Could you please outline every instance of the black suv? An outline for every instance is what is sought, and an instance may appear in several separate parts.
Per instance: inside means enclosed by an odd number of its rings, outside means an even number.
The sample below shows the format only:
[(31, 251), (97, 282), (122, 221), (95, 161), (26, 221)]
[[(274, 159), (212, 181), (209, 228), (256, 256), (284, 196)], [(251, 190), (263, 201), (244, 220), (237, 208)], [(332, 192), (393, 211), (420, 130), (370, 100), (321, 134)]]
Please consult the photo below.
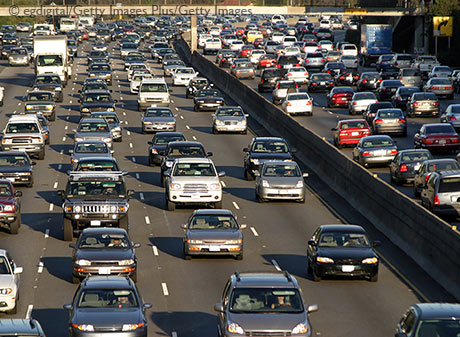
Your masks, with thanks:
[(289, 336), (308, 337), (313, 335), (309, 317), (309, 313), (319, 310), (317, 305), (306, 306), (303, 299), (302, 292), (296, 279), (287, 272), (249, 272), (241, 273), (235, 272), (226, 283), (221, 300), (214, 308), (218, 313), (218, 335), (222, 337), (247, 336), (273, 336), (273, 332), (276, 331), (276, 336)]
[(258, 85), (258, 90), (261, 94), (262, 93), (268, 90), (273, 90), (277, 82), (282, 79), (284, 75), (282, 70), (277, 68), (266, 68), (268, 69), (263, 69), (260, 77), (260, 81)]
[(99, 336), (108, 334), (108, 332), (125, 336), (147, 337), (147, 320), (145, 316), (145, 311), (153, 306), (151, 303), (144, 303), (134, 283), (129, 277), (113, 276), (96, 276), (86, 278), (78, 288), (73, 298), (73, 304), (64, 304), (63, 308), (69, 311), (69, 319), (68, 324), (70, 336), (79, 337)]
[(129, 197), (133, 195), (134, 191), (126, 189), (124, 177), (125, 172), (115, 171), (95, 171), (91, 172), (69, 172), (69, 176), (66, 189), (57, 192), (62, 197), (63, 203), (63, 237), (65, 241), (71, 241), (73, 237), (74, 231), (78, 232), (89, 226), (90, 227), (110, 226), (119, 227), (128, 231), (128, 223)]
[(80, 113), (81, 117), (90, 117), (92, 112), (115, 112), (115, 104), (118, 101), (113, 99), (110, 93), (104, 90), (87, 90), (83, 95), (82, 99), (79, 100), (80, 106)]
[(254, 137), (248, 147), (243, 149), (244, 154), (244, 175), (247, 180), (254, 180), (256, 170), (257, 172), (264, 162), (270, 160), (293, 160), (292, 154), (297, 150), (293, 149), (291, 150), (285, 140), (281, 138), (271, 137)]
[(84, 229), (76, 243), (70, 243), (68, 246), (74, 249), (72, 260), (73, 265), (72, 276), (73, 283), (79, 283), (81, 279), (91, 275), (121, 275), (130, 276), (133, 281), (137, 283), (137, 258), (135, 254), (135, 248), (139, 248), (141, 244), (132, 242), (125, 230), (120, 228), (106, 228), (88, 228)]
[(0, 319), (0, 336), (5, 337), (13, 336), (15, 337), (19, 336), (30, 337), (46, 337), (45, 333), (43, 329), (38, 321), (34, 319)]
[(58, 75), (50, 74), (44, 74), (40, 75), (37, 75), (33, 84), (32, 87), (35, 92), (40, 90), (53, 92), (55, 101), (58, 102), (63, 102), (63, 83)]

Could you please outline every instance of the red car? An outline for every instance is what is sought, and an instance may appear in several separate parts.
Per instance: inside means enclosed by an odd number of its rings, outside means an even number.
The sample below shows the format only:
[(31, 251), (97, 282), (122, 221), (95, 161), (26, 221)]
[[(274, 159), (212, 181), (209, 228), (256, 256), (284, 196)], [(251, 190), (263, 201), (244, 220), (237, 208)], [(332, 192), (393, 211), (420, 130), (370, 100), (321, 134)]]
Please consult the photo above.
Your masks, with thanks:
[(371, 135), (371, 131), (367, 122), (363, 119), (349, 119), (347, 120), (339, 120), (336, 127), (330, 130), (334, 132), (333, 136), (334, 140), (334, 144), (339, 148), (349, 145), (355, 145), (359, 142), (361, 138)]
[(431, 151), (436, 150), (448, 150), (457, 152), (460, 147), (460, 140), (458, 134), (450, 123), (435, 123), (431, 124), (424, 124), (420, 129), (414, 136), (414, 142), (415, 148), (422, 148), (427, 149)]
[(351, 87), (334, 87), (328, 94), (327, 96), (328, 100), (328, 107), (330, 108), (340, 106), (347, 107), (349, 102), (352, 98), (354, 91)]
[(276, 63), (276, 59), (274, 55), (272, 54), (265, 54), (267, 55), (262, 55), (259, 61), (258, 67), (261, 68), (263, 68), (274, 67)]
[(251, 54), (254, 47), (253, 45), (243, 45), (243, 46), (240, 51), (240, 57), (249, 57)]
[(82, 39), (84, 40), (88, 40), (89, 39), (89, 35), (87, 31), (84, 31), (82, 34)]
[(21, 223), (20, 208), (22, 192), (20, 191), (16, 191), (13, 185), (9, 180), (1, 179), (0, 182), (0, 225), (9, 229), (11, 234), (17, 234)]

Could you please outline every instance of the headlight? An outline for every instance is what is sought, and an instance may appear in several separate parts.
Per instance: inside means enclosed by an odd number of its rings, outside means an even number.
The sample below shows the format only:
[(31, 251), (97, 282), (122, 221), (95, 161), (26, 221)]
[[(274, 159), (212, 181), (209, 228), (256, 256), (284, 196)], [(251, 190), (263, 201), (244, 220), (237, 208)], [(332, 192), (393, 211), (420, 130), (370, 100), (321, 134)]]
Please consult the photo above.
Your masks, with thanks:
[(201, 240), (187, 240), (187, 243), (194, 244), (201, 244), (204, 242)]
[(81, 331), (94, 331), (94, 329), (93, 325), (85, 324), (82, 325), (72, 324), (73, 327), (76, 328)]
[(28, 110), (32, 109), (32, 106), (28, 106), (30, 105), (26, 106), (26, 110)]
[(146, 125), (151, 125), (152, 123), (153, 122), (144, 121), (143, 124)]
[(213, 190), (219, 190), (221, 187), (220, 183), (213, 183), (215, 184), (210, 184), (210, 189)]
[(75, 138), (75, 142), (83, 141), (83, 138)]
[(132, 259), (127, 259), (125, 260), (121, 260), (117, 263), (122, 266), (130, 265), (134, 264), (134, 260)]
[(248, 122), (244, 119), (245, 120), (241, 120), (241, 124), (246, 125), (247, 123)]
[(91, 77), (95, 77), (95, 74), (94, 73), (90, 73), (89, 76)]
[(89, 112), (90, 111), (89, 108), (82, 108), (81, 111), (84, 112)]
[(218, 103), (219, 103), (219, 104), (224, 102), (220, 100), (215, 102)]
[(113, 108), (107, 108), (107, 112), (113, 112), (116, 110)]
[(62, 91), (62, 88), (61, 87), (57, 87), (56, 86), (55, 91)]
[(267, 180), (262, 180), (262, 186), (268, 188), (269, 186), (269, 184)]
[(197, 103), (204, 103), (204, 100), (197, 100)]
[(112, 213), (116, 213), (117, 211), (117, 206), (113, 205), (111, 206), (110, 207), (110, 212)]
[(224, 125), (225, 124), (224, 121), (220, 120), (216, 120), (216, 125)]
[(291, 332), (291, 334), (304, 334), (308, 332), (308, 325), (304, 323), (298, 323)]
[(104, 138), (103, 141), (106, 142), (112, 142), (112, 138)]
[(243, 328), (236, 323), (232, 323), (227, 326), (227, 331), (230, 333), (240, 334), (243, 335), (244, 333), (244, 332)]
[(296, 185), (296, 188), (302, 188), (303, 186), (303, 180), (299, 180)]
[(172, 168), (173, 162), (172, 161), (166, 161), (166, 166), (170, 168), (171, 166)]
[(370, 258), (367, 258), (362, 260), (362, 263), (365, 264), (374, 264), (378, 263), (378, 258), (374, 257)]
[(47, 105), (46, 108), (48, 110), (52, 110), (53, 108), (53, 106), (51, 105)]
[(122, 331), (130, 331), (135, 330), (145, 325), (143, 324), (145, 323), (140, 323), (138, 324), (123, 324), (122, 329)]
[(151, 151), (152, 154), (158, 154), (158, 150), (154, 148), (152, 148)]
[(146, 100), (144, 99), (140, 99), (140, 103), (146, 103)]
[(77, 213), (81, 212), (81, 206), (74, 206), (73, 210), (76, 214)]
[(250, 159), (251, 162), (255, 165), (259, 165), (259, 160), (257, 159)]
[(3, 295), (7, 295), (12, 293), (13, 289), (11, 288), (1, 288), (0, 290), (0, 294)]
[(171, 185), (170, 183), (170, 189), (173, 190), (177, 190), (181, 189), (181, 185), (176, 183), (172, 183)]
[(4, 207), (4, 211), (11, 212), (15, 210), (15, 206), (13, 205), (5, 205)]
[(317, 262), (324, 263), (334, 263), (334, 260), (328, 257), (318, 257), (316, 258)]
[(166, 124), (170, 125), (174, 125), (177, 123), (175, 122), (169, 122)]
[(77, 260), (76, 263), (77, 264), (81, 266), (89, 266), (91, 265), (91, 261), (86, 260), (82, 259), (81, 260)]

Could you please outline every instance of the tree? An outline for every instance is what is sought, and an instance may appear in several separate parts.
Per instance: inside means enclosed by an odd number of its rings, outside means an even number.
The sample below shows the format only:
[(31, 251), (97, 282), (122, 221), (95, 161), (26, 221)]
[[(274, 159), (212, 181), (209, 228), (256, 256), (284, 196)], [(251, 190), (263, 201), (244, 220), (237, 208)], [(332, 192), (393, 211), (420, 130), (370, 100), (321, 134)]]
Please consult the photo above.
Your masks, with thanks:
[(451, 16), (455, 10), (460, 10), (460, 2), (457, 0), (433, 0), (433, 2), (431, 10), (431, 14), (439, 16)]

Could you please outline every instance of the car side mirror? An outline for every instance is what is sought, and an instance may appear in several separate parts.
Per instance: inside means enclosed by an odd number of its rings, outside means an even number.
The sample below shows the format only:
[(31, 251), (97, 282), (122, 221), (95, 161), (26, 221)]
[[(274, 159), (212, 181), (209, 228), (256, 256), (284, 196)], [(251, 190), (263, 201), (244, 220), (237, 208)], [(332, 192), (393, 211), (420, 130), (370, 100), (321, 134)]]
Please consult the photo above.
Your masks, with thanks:
[(219, 173), (218, 171), (218, 176), (221, 177), (222, 177), (226, 176), (226, 172), (224, 171), (220, 171)]
[(133, 248), (137, 248), (141, 247), (141, 243), (136, 242), (136, 243), (133, 244)]
[(76, 249), (76, 243), (72, 242), (73, 243), (69, 243), (69, 248)]
[(135, 193), (135, 191), (133, 190), (128, 190), (127, 193), (128, 196), (133, 196)]
[(23, 192), (21, 191), (15, 191), (15, 197), (22, 197), (23, 196)]
[(316, 246), (316, 242), (313, 240), (309, 240), (308, 243), (308, 245), (312, 246)]
[(307, 308), (307, 313), (317, 312), (319, 309), (318, 305), (316, 304), (311, 304), (313, 305), (309, 305)]
[(215, 311), (220, 312), (224, 312), (224, 308), (222, 303), (217, 303), (216, 305), (215, 303), (214, 309)]
[(207, 157), (209, 157), (213, 156), (213, 153), (211, 152), (207, 152)]
[(187, 229), (187, 224), (181, 224), (181, 228), (185, 230)]
[(297, 152), (297, 148), (292, 148), (290, 152), (292, 153), (296, 153)]
[(142, 305), (142, 309), (145, 310), (152, 308), (152, 303), (145, 303)]
[(254, 171), (254, 176), (259, 177), (260, 177), (260, 172), (257, 170)]
[(68, 310), (72, 310), (72, 304), (64, 304), (63, 307), (64, 309)]
[(114, 150), (110, 150), (110, 152), (112, 155), (115, 151)]
[(247, 148), (243, 148), (243, 152), (249, 152), (249, 149)]
[(242, 230), (247, 228), (247, 224), (241, 224), (240, 227), (241, 231)]
[(337, 131), (337, 128), (331, 128), (331, 131)]
[(14, 270), (14, 274), (19, 274), (23, 273), (23, 267), (16, 267)]
[(373, 247), (377, 247), (381, 246), (381, 242), (376, 240), (377, 241), (373, 241), (372, 246)]
[(303, 172), (302, 177), (305, 178), (309, 177), (309, 173), (304, 173)]
[(149, 145), (153, 145), (153, 142), (152, 141), (148, 141), (147, 144)]

